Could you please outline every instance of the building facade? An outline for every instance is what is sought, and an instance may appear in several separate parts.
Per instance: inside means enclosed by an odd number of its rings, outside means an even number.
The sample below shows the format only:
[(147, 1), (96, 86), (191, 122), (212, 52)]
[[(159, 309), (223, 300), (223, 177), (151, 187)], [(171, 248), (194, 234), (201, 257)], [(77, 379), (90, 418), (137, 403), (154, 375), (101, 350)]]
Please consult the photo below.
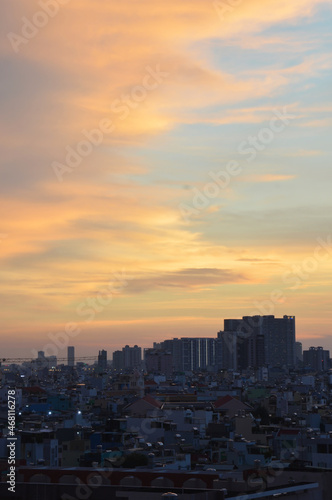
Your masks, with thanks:
[(303, 350), (303, 362), (304, 366), (310, 368), (315, 371), (321, 372), (329, 370), (330, 364), (330, 351), (326, 350), (319, 346), (320, 347), (310, 347), (309, 350)]
[(221, 363), (220, 342), (218, 338), (184, 337), (179, 339), (165, 340), (161, 345), (162, 349), (169, 351), (172, 355), (173, 369), (175, 371), (197, 371), (202, 370), (215, 371), (221, 368)]
[(74, 346), (68, 346), (67, 353), (67, 362), (68, 366), (73, 367), (75, 366), (75, 350)]
[(128, 345), (122, 348), (122, 351), (115, 351), (113, 354), (113, 369), (117, 370), (117, 371), (137, 368), (140, 369), (142, 361), (142, 349), (136, 345), (132, 347)]
[(105, 350), (100, 350), (98, 356), (98, 369), (102, 371), (105, 371), (107, 368), (107, 351)]
[(253, 368), (257, 369), (263, 366), (291, 368), (295, 366), (295, 316), (285, 316), (281, 318), (276, 318), (271, 315), (269, 316), (245, 316), (241, 319), (224, 319), (224, 332), (219, 332), (218, 336), (222, 341), (223, 359), (224, 369), (240, 369)]

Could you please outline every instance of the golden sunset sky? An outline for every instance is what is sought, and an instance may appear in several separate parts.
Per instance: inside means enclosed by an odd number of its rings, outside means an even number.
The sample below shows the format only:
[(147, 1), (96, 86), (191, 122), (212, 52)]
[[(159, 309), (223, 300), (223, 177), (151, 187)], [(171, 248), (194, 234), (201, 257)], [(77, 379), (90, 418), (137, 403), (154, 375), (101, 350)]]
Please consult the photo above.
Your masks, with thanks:
[[(331, 326), (332, 231), (331, 218), (331, 94), (332, 4), (330, 0), (222, 0), (218, 2), (202, 0), (122, 0), (18, 0), (2, 2), (0, 50), (1, 66), (1, 212), (0, 235), (2, 357), (28, 357), (47, 345), (72, 322), (79, 328), (67, 344), (76, 346), (76, 356), (95, 355), (104, 347), (109, 353), (127, 344), (148, 347), (155, 341), (181, 336), (215, 336), (223, 327), (223, 319), (252, 314), (296, 315), (297, 340), (332, 349)], [(58, 349), (58, 357), (66, 356), (66, 349)]]

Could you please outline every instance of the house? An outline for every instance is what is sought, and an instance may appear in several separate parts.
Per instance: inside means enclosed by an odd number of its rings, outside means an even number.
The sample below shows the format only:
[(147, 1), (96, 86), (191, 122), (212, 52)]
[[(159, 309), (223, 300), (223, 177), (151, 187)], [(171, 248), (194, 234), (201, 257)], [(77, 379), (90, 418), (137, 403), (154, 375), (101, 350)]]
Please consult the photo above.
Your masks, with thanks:
[(137, 400), (126, 407), (125, 411), (130, 413), (130, 415), (134, 416), (145, 417), (152, 412), (162, 409), (162, 403), (149, 395), (147, 395), (142, 398)]
[(232, 418), (241, 411), (248, 412), (252, 411), (252, 407), (249, 404), (241, 402), (240, 400), (229, 395), (227, 395), (217, 400), (214, 404), (215, 411), (221, 412), (228, 416)]

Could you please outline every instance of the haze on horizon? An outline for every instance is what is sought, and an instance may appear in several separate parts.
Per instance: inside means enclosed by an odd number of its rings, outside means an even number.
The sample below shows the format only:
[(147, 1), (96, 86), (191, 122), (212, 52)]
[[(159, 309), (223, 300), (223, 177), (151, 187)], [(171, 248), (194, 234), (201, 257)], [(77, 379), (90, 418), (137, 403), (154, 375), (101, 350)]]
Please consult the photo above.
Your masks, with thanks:
[(306, 346), (319, 345), (332, 350), (331, 328), (332, 235), (331, 214), (331, 40), (332, 6), (330, 0), (266, 0), (263, 5), (257, 0), (207, 2), (202, 0), (121, 2), (77, 0), (19, 1), (2, 4), (0, 51), (1, 77), (1, 211), (0, 236), (2, 357), (25, 357), (50, 342), (49, 334), (63, 331), (68, 322), (77, 323), (82, 331), (72, 340), (77, 356), (96, 354), (102, 347), (110, 352), (127, 345), (151, 346), (154, 341), (181, 336), (215, 336), (223, 327), (223, 319), (255, 314), (296, 315), (297, 338)]

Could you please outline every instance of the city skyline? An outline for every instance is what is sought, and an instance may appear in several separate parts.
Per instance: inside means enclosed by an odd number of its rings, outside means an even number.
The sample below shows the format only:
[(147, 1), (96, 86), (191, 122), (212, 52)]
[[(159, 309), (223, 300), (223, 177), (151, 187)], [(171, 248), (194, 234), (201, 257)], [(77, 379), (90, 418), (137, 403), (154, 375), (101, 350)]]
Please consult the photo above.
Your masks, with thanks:
[[(28, 360), (47, 359), (49, 363), (55, 361), (60, 365), (67, 361), (68, 366), (75, 366), (76, 360), (87, 362), (92, 360), (100, 366), (106, 366), (105, 362), (112, 362), (113, 368), (119, 370), (121, 366), (134, 369), (140, 360), (144, 360), (147, 351), (154, 351), (169, 352), (173, 357), (173, 370), (184, 370), (183, 363), (183, 349), (198, 349), (196, 356), (201, 359), (197, 366), (202, 362), (205, 368), (209, 365), (225, 369), (245, 369), (246, 365), (256, 369), (265, 366), (281, 366), (296, 367), (298, 362), (302, 360), (305, 352), (319, 352), (330, 353), (322, 346), (315, 346), (303, 344), (296, 336), (295, 316), (285, 316), (278, 318), (272, 315), (267, 316), (245, 316), (235, 319), (224, 319), (224, 329), (217, 332), (217, 336), (193, 337), (188, 336), (170, 337), (146, 346), (131, 345), (105, 346), (109, 350), (99, 349), (98, 356), (93, 354), (89, 356), (75, 356), (75, 346), (66, 346), (71, 337), (62, 334), (53, 337), (53, 341), (43, 346), (44, 350), (32, 351), (33, 356), (29, 358), (15, 358), (7, 356), (1, 358), (5, 365), (12, 363), (21, 363)], [(67, 358), (63, 353), (67, 351)], [(276, 362), (276, 365), (270, 363)]]
[(331, 179), (331, 33), (332, 12), (330, 0), (267, 0), (263, 5), (257, 0), (239, 2), (171, 1), (164, 4), (148, 0), (142, 3), (77, 0), (57, 2), (56, 12), (45, 7), (46, 1), (35, 2), (16, 1), (3, 4), (0, 56), (2, 83), (0, 92), (2, 157), (0, 169), (1, 177), (0, 269), (2, 280), (0, 320), (3, 358), (28, 357), (50, 343), (56, 334), (70, 332), (68, 345), (75, 346), (75, 356), (80, 357), (103, 348), (116, 350), (126, 344), (146, 347), (165, 338), (213, 336), (221, 329), (223, 318), (261, 314), (297, 317), (297, 338), (305, 348), (319, 344), (332, 351), (331, 322), (332, 240), (330, 183)]
[[(45, 344), (41, 345), (30, 344), (29, 352), (28, 350), (20, 348), (16, 351), (22, 354), (15, 354), (15, 348), (12, 350), (3, 345), (1, 353), (1, 359), (33, 359), (37, 358), (40, 352), (45, 352), (45, 356), (55, 356), (63, 360), (67, 359), (68, 355), (68, 350), (72, 345), (75, 350), (75, 358), (83, 358), (88, 359), (87, 357), (98, 359), (98, 351), (105, 349), (110, 354), (122, 349), (125, 346), (134, 346), (138, 343), (139, 347), (143, 349), (150, 349), (155, 342), (162, 342), (168, 339), (187, 338), (210, 338), (215, 337), (224, 329), (217, 329), (217, 331), (201, 332), (196, 335), (185, 334), (185, 331), (179, 330), (177, 335), (170, 334), (159, 338), (157, 340), (153, 337), (150, 341), (136, 343), (135, 338), (131, 341), (126, 343), (121, 339), (109, 341), (103, 344), (95, 340), (92, 345), (95, 353), (91, 355), (91, 347), (85, 349), (80, 342), (81, 329), (79, 324), (68, 322), (61, 331), (48, 332)], [(327, 342), (319, 343), (319, 338), (302, 338), (298, 335), (296, 327), (295, 336), (296, 343), (301, 343), (304, 350), (314, 346), (323, 346), (324, 349), (330, 349)], [(235, 320), (242, 323), (245, 315)], [(235, 321), (225, 318), (220, 324), (229, 321)]]

